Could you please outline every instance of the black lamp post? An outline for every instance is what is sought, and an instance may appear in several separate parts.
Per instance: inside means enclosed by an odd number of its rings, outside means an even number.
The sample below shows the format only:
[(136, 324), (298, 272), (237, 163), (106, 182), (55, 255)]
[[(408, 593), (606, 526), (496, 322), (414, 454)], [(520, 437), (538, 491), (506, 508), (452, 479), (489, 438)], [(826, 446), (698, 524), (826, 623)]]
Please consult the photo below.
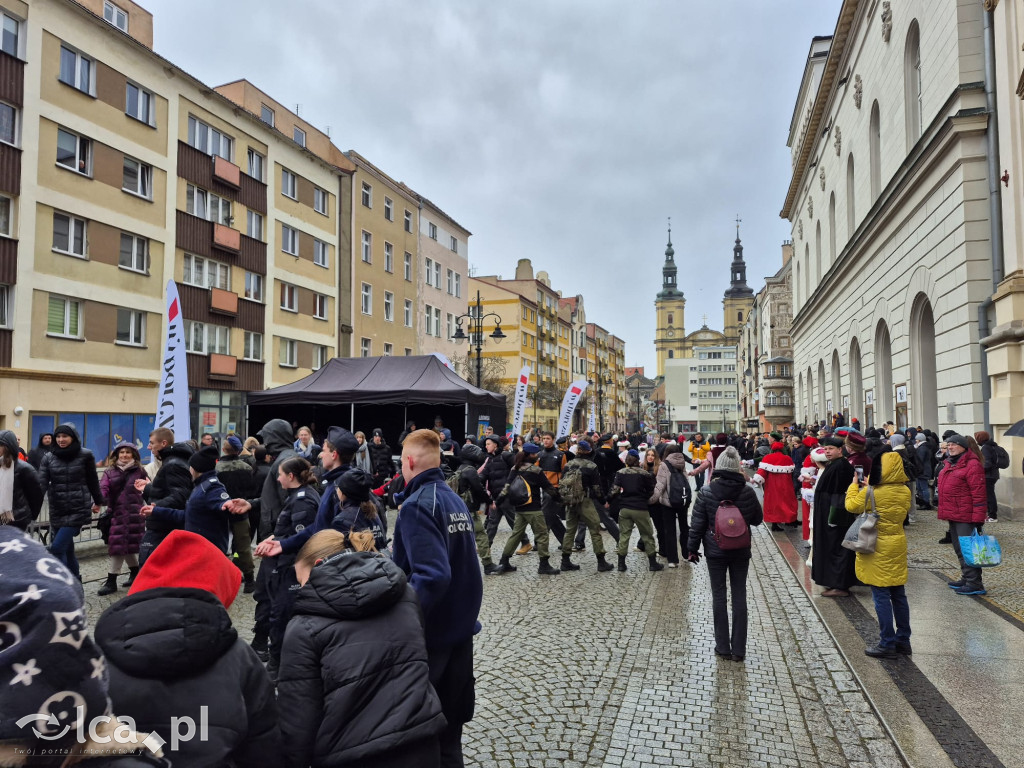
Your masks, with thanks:
[[(476, 359), (476, 386), (481, 389), (482, 372), (483, 320), (488, 317), (494, 317), (496, 327), (488, 337), (497, 341), (507, 337), (500, 328), (501, 316), (494, 312), (482, 313), (482, 308), (480, 292), (477, 291), (475, 304), (470, 304), (470, 311), (475, 307), (475, 313), (471, 311), (455, 317), (456, 329), (450, 339), (458, 343), (468, 338), (471, 345), (475, 345)], [(463, 320), (467, 321), (470, 331), (469, 336), (463, 331), (462, 324)]]

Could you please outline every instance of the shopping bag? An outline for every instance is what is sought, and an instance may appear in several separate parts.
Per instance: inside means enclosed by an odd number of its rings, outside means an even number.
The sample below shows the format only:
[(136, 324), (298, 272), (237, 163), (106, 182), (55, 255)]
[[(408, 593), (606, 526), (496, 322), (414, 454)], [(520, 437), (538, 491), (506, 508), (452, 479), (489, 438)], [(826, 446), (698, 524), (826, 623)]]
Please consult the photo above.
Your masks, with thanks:
[(962, 556), (967, 565), (975, 567), (993, 567), (1001, 564), (1001, 548), (995, 536), (980, 534), (975, 528), (971, 536), (960, 536), (959, 540)]
[(874, 554), (877, 542), (877, 527), (878, 517), (874, 501), (873, 490), (869, 487), (866, 493), (865, 508), (870, 503), (871, 510), (866, 509), (850, 526), (842, 542), (843, 547), (862, 554)]

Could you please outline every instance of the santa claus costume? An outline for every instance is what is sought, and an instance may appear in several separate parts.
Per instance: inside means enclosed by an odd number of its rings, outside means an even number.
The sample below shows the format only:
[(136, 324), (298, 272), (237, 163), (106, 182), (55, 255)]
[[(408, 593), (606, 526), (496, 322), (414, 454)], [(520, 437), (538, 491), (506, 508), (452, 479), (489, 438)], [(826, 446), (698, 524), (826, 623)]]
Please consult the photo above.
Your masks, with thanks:
[(793, 491), (793, 474), (795, 467), (790, 456), (783, 453), (784, 445), (780, 442), (774, 442), (771, 447), (771, 452), (761, 460), (758, 470), (752, 481), (763, 483), (764, 493), (764, 522), (772, 524), (772, 530), (781, 530), (780, 524), (788, 524), (795, 523), (797, 516), (797, 501)]

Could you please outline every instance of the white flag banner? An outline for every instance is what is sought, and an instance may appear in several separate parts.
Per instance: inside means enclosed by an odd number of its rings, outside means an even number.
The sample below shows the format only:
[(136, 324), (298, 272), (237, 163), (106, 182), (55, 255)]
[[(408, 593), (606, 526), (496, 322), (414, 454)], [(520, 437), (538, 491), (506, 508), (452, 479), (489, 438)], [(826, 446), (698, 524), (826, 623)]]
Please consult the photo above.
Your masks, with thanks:
[(512, 433), (513, 437), (522, 433), (522, 424), (526, 408), (527, 392), (531, 371), (528, 365), (522, 368), (519, 375), (515, 392)]
[(593, 433), (596, 429), (596, 425), (594, 407), (594, 402), (592, 396), (590, 399), (590, 406), (588, 422), (588, 432)]
[(162, 361), (162, 372), (158, 398), (158, 406), (154, 426), (171, 429), (175, 434), (176, 441), (185, 441), (191, 437), (186, 353), (184, 328), (176, 282), (172, 280), (167, 283), (167, 310), (168, 326)]
[(580, 398), (588, 385), (586, 380), (577, 380), (569, 385), (562, 402), (556, 440), (568, 435), (571, 429), (572, 416)]
[(441, 363), (451, 370), (456, 371), (452, 363), (449, 358), (442, 353), (438, 352), (434, 352), (433, 355), (439, 359)]

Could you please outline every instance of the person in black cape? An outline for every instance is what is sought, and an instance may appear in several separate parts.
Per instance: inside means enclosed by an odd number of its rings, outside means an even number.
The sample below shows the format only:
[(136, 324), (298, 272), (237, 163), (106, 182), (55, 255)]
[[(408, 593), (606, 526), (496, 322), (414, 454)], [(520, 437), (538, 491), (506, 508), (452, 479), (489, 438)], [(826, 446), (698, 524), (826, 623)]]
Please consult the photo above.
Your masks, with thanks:
[(858, 582), (855, 575), (855, 553), (841, 546), (847, 531), (857, 516), (847, 512), (845, 505), (846, 492), (855, 474), (854, 467), (842, 456), (843, 440), (835, 437), (827, 437), (820, 440), (828, 461), (819, 474), (814, 490), (812, 580), (826, 589), (821, 596), (830, 597), (840, 597), (849, 595), (849, 588)]

